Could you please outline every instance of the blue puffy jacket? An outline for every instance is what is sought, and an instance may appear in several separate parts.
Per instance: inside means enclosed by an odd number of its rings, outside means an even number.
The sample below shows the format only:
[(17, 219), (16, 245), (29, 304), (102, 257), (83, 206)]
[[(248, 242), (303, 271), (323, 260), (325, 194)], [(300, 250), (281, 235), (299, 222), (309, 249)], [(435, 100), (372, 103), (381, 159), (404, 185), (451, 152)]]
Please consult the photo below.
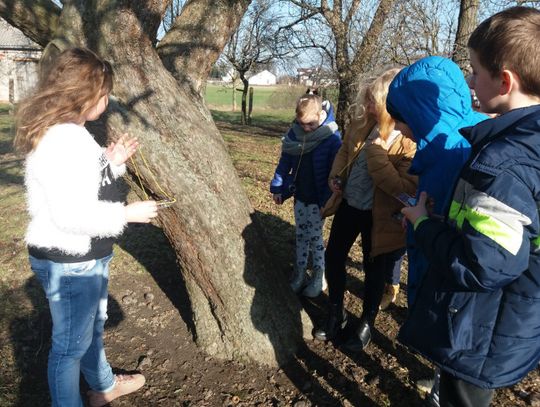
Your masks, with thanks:
[(494, 388), (513, 385), (539, 364), (540, 356), (540, 105), (513, 110), (495, 119), (484, 121), (473, 128), (462, 130), (473, 146), (472, 158), (463, 169), (453, 195), (447, 222), (429, 218), (418, 225), (414, 235), (418, 245), (426, 255), (431, 266), (418, 291), (417, 298), (399, 335), (399, 340), (438, 364), (441, 368), (464, 380), (484, 388)]
[[(418, 192), (425, 191), (434, 202), (433, 213), (442, 216), (447, 211), (452, 191), (460, 171), (470, 154), (470, 144), (459, 132), (460, 128), (474, 125), (487, 117), (472, 110), (470, 91), (458, 66), (449, 59), (435, 56), (424, 58), (405, 68), (395, 77), (390, 86), (387, 98), (387, 109), (393, 117), (410, 126), (417, 143), (417, 149), (410, 168), (410, 173), (419, 177)], [(428, 267), (427, 258), (417, 249), (411, 226), (407, 232), (407, 249), (409, 266), (407, 291), (409, 306), (413, 303), (417, 289)]]
[[(318, 205), (322, 209), (332, 194), (328, 184), (328, 178), (335, 156), (341, 145), (341, 136), (338, 130), (335, 133), (324, 140), (310, 153), (313, 165), (313, 172), (315, 180), (315, 186)], [(270, 193), (277, 194), (287, 195), (285, 189), (288, 185), (287, 178), (293, 179), (297, 170), (300, 157), (282, 152), (273, 178), (270, 185)], [(335, 120), (332, 104), (328, 104), (327, 112), (327, 117), (321, 125), (326, 124)], [(292, 128), (288, 132), (290, 138), (294, 140), (297, 139)]]

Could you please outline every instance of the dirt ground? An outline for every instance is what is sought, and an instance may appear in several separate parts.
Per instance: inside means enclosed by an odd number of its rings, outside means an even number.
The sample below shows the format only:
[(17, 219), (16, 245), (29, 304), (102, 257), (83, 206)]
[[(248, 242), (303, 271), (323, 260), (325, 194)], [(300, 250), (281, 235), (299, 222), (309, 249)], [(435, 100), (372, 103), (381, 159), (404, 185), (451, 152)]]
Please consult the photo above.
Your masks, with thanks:
[[(395, 340), (399, 326), (406, 317), (404, 275), (397, 304), (379, 315), (373, 341), (364, 353), (352, 354), (344, 352), (338, 346), (307, 340), (291, 363), (279, 368), (268, 368), (251, 364), (218, 361), (203, 354), (196, 347), (184, 316), (188, 308), (186, 292), (171, 248), (158, 226), (153, 225), (132, 225), (119, 243), (111, 268), (109, 311), (105, 341), (109, 361), (117, 372), (138, 370), (145, 374), (147, 382), (141, 391), (113, 402), (112, 406), (146, 407), (153, 406), (422, 406), (422, 397), (415, 388), (414, 381), (431, 375), (430, 363), (409, 352)], [(0, 406), (44, 406), (49, 404), (46, 378), (46, 362), (50, 339), (50, 319), (42, 292), (26, 263), (22, 237), (14, 235), (0, 243), (0, 258), (3, 270), (0, 288)], [(266, 189), (276, 161), (279, 147), (275, 132), (262, 128), (247, 128), (240, 132), (226, 123), (219, 123), (230, 149), (233, 159), (276, 255), (277, 272), (285, 279), (292, 263), (294, 248), (294, 233), (290, 202), (281, 207), (272, 206)], [(492, 405), (498, 407), (521, 406), (540, 406), (540, 369), (536, 370), (518, 385), (499, 391)], [(360, 314), (363, 291), (360, 252), (356, 246), (350, 255), (346, 305), (355, 320)], [(325, 294), (313, 300), (301, 300), (316, 326), (325, 318)], [(0, 206), (0, 227), (24, 208), (20, 201), (17, 207)], [(13, 193), (22, 194), (20, 172), (18, 177), (2, 178), (2, 186), (13, 188)], [(0, 159), (3, 166), (14, 158), (2, 148)], [(17, 279), (9, 273), (17, 273)]]

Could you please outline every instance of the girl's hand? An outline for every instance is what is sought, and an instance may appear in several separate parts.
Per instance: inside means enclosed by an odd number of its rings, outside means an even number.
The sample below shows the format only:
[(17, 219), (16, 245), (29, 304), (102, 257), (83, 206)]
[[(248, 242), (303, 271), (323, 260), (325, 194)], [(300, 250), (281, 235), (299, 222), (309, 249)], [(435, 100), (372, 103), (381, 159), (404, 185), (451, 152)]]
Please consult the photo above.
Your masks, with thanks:
[(276, 204), (281, 205), (283, 203), (282, 196), (281, 194), (273, 194), (273, 200)]
[(421, 192), (416, 206), (410, 207), (404, 207), (400, 212), (414, 225), (417, 219), (422, 216), (428, 216), (428, 212), (426, 208), (427, 194), (426, 192)]
[(330, 188), (333, 193), (340, 194), (343, 192), (342, 189), (343, 187), (341, 179), (337, 176), (331, 179), (329, 183)]
[(129, 138), (128, 134), (124, 133), (117, 141), (110, 144), (105, 151), (105, 155), (110, 162), (115, 165), (118, 166), (126, 162), (136, 151), (139, 144), (137, 138)]
[(372, 144), (377, 145), (378, 145), (384, 149), (387, 150), (386, 142), (380, 137), (378, 137), (373, 140), (372, 139)]
[(155, 201), (148, 200), (150, 201), (140, 201), (129, 204), (125, 207), (125, 215), (127, 223), (149, 223), (151, 219), (156, 217), (158, 212), (157, 205)]

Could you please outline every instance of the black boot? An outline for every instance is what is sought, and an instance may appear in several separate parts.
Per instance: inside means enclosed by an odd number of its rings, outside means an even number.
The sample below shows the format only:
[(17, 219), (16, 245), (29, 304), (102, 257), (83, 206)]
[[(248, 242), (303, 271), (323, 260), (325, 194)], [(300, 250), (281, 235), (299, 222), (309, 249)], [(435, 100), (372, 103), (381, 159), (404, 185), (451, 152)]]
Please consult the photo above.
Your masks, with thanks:
[(343, 307), (335, 304), (330, 304), (329, 309), (329, 313), (327, 321), (324, 328), (315, 330), (314, 335), (315, 339), (326, 341), (334, 339), (338, 333), (340, 331), (344, 329), (347, 323), (347, 313)]
[(364, 319), (360, 321), (360, 324), (353, 336), (345, 341), (342, 346), (347, 350), (352, 352), (356, 352), (361, 351), (367, 347), (371, 340), (371, 325), (367, 320)]

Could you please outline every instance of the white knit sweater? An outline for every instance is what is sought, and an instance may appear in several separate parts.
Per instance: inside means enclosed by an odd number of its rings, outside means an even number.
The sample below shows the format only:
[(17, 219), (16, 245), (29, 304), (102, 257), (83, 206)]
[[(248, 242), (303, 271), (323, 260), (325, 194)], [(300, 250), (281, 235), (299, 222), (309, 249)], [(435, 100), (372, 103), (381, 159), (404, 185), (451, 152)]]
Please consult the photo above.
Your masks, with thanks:
[[(91, 237), (107, 237), (120, 235), (126, 225), (124, 204), (98, 200), (98, 193), (100, 188), (103, 150), (96, 142), (91, 134), (82, 126), (74, 124), (60, 124), (52, 127), (45, 134), (35, 150), (27, 156), (26, 165), (25, 182), (27, 189), (27, 203), (31, 218), (26, 235), (27, 245), (49, 249), (56, 248), (70, 255), (83, 255), (90, 251)], [(113, 175), (116, 178), (125, 172), (125, 165), (117, 166), (110, 164)]]

